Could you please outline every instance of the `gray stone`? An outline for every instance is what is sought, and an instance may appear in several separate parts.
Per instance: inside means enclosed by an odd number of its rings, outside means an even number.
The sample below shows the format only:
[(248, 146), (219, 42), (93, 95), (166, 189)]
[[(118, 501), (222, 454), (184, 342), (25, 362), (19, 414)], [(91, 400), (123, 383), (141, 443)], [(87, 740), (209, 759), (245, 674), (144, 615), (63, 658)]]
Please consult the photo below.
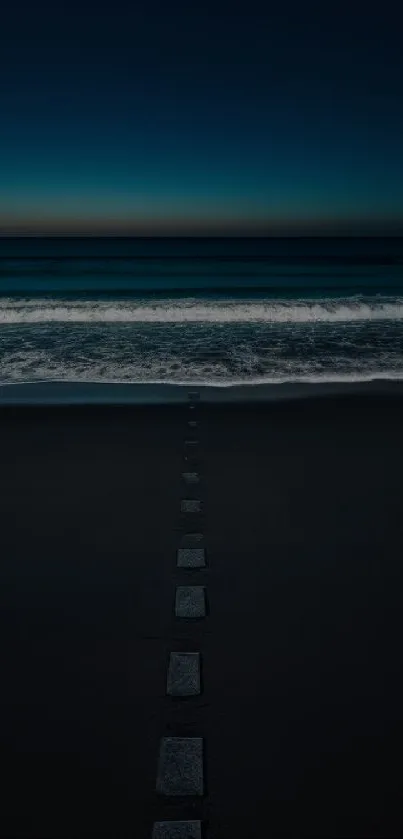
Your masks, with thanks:
[(200, 500), (192, 499), (185, 499), (181, 501), (181, 513), (201, 513), (201, 506), (202, 502)]
[(152, 839), (202, 839), (202, 834), (201, 821), (193, 820), (188, 821), (171, 821), (155, 822), (153, 828)]
[(191, 400), (200, 400), (200, 392), (196, 391), (190, 391), (188, 394), (188, 399)]
[(199, 737), (186, 738), (182, 737), (164, 737), (161, 741), (156, 788), (158, 793), (168, 796), (202, 796), (204, 791), (203, 758), (203, 739)]
[(200, 695), (200, 654), (197, 652), (171, 652), (170, 657), (167, 680), (167, 693), (172, 696), (186, 697)]
[(200, 450), (199, 441), (195, 440), (186, 440), (184, 444), (184, 457), (186, 461), (195, 463), (200, 461)]
[(184, 568), (202, 568), (206, 566), (205, 553), (205, 548), (179, 548), (177, 552), (177, 567)]
[(184, 472), (183, 474), (182, 472), (182, 477), (185, 482), (189, 484), (196, 484), (200, 482), (200, 478), (199, 473), (195, 472)]
[(175, 609), (175, 615), (179, 618), (204, 618), (206, 614), (205, 586), (179, 586), (176, 588)]

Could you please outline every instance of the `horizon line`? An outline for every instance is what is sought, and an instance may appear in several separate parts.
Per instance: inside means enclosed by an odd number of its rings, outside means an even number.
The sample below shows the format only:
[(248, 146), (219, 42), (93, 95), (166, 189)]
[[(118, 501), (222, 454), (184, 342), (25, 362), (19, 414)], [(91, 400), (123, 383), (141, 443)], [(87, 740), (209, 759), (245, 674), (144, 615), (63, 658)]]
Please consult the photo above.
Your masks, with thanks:
[(399, 239), (403, 238), (403, 228), (400, 232), (365, 232), (361, 233), (353, 232), (333, 232), (279, 233), (266, 234), (260, 233), (253, 234), (247, 233), (186, 233), (146, 234), (126, 233), (88, 232), (53, 232), (49, 231), (39, 232), (0, 232), (0, 239), (39, 239), (43, 238), (56, 239), (320, 239), (324, 238), (345, 239), (361, 239), (388, 238)]

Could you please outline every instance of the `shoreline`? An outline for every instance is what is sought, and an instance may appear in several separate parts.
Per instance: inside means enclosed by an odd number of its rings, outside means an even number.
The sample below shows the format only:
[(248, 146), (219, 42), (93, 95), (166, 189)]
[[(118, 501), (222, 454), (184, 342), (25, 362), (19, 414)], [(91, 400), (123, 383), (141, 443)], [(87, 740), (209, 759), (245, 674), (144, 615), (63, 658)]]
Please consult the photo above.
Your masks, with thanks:
[(69, 405), (154, 405), (174, 404), (179, 405), (187, 402), (189, 390), (197, 390), (200, 394), (200, 399), (206, 404), (228, 404), (282, 402), (282, 401), (354, 396), (403, 397), (403, 380), (379, 378), (359, 381), (287, 382), (263, 384), (206, 385), (194, 383), (185, 384), (151, 383), (127, 383), (67, 382), (54, 381), (50, 382), (14, 383), (0, 385), (0, 406)]

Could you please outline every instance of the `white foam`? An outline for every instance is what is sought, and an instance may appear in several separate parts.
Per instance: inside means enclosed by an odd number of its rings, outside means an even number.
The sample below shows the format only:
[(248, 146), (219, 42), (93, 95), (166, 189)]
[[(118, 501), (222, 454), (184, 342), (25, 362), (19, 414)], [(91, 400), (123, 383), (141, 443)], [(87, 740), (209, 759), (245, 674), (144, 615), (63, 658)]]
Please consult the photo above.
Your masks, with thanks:
[(305, 299), (235, 300), (231, 299), (203, 300), (195, 298), (179, 299), (165, 298), (152, 303), (148, 300), (124, 300), (120, 301), (86, 300), (53, 301), (45, 298), (20, 299), (4, 298), (0, 301), (0, 324), (37, 324), (53, 322), (66, 323), (248, 323), (288, 323), (341, 322), (375, 320), (403, 320), (403, 298), (353, 297), (354, 298)]
[(0, 383), (39, 381), (56, 381), (90, 383), (167, 384), (205, 385), (223, 387), (291, 382), (368, 381), (378, 378), (403, 379), (402, 327), (403, 315), (403, 298), (356, 298), (302, 300), (206, 300), (197, 299), (115, 300), (0, 299)]
[(218, 389), (251, 386), (313, 384), (311, 385), (332, 384), (357, 384), (363, 382), (389, 381), (394, 382), (403, 381), (403, 368), (399, 370), (374, 368), (373, 370), (348, 373), (326, 372), (322, 374), (288, 375), (248, 377), (221, 378), (223, 379), (207, 378), (201, 380), (174, 378), (148, 378), (144, 377), (132, 378), (108, 377), (76, 374), (70, 371), (64, 375), (60, 372), (56, 375), (52, 375), (51, 370), (47, 376), (43, 371), (41, 376), (27, 376), (16, 372), (15, 377), (10, 376), (6, 380), (0, 377), (0, 387), (12, 387), (16, 385), (39, 385), (43, 384), (64, 385), (114, 385), (171, 386), (188, 387), (194, 385)]

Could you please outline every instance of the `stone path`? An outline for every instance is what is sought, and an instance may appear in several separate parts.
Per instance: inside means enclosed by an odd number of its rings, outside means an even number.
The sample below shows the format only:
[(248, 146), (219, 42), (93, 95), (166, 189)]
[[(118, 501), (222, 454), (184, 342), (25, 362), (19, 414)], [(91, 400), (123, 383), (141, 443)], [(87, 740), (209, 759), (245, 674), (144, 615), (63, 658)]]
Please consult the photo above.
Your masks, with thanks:
[[(204, 542), (204, 502), (202, 496), (200, 472), (201, 449), (198, 437), (200, 422), (197, 409), (201, 394), (197, 391), (190, 391), (183, 456), (185, 465), (181, 476), (183, 487), (183, 496), (180, 503), (181, 526), (182, 536), (178, 545), (175, 578), (176, 589), (173, 607), (176, 621), (183, 622), (204, 621), (207, 615), (206, 602), (206, 585), (195, 585), (198, 569), (206, 569), (206, 550)], [(165, 800), (183, 800), (185, 812), (191, 802), (194, 815), (200, 815), (200, 802), (206, 791), (205, 766), (205, 745), (203, 736), (180, 736), (162, 731), (157, 766), (156, 791)], [(187, 650), (172, 650), (167, 663), (166, 688), (166, 703), (172, 702), (173, 698), (188, 703), (199, 697), (203, 690), (202, 671), (202, 655), (199, 649)], [(201, 818), (183, 819), (176, 818), (154, 822), (152, 839), (202, 839), (203, 827)], [(179, 729), (180, 712), (176, 720)], [(192, 643), (190, 633), (187, 642)]]

